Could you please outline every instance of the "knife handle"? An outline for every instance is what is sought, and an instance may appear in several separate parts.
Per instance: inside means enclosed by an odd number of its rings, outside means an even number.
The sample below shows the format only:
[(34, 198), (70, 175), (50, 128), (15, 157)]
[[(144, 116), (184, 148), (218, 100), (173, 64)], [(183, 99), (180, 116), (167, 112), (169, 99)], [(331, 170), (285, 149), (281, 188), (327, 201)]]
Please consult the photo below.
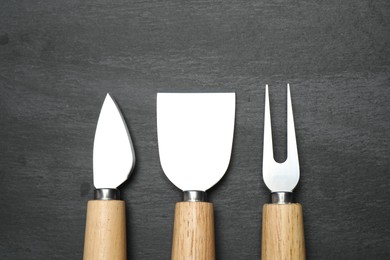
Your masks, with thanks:
[(214, 215), (213, 204), (208, 202), (177, 202), (175, 208), (174, 229), (173, 233), (172, 252), (172, 260), (215, 260), (215, 245), (214, 222)]
[(306, 260), (305, 251), (304, 230), (303, 223), (302, 206), (296, 202), (291, 204), (266, 204), (263, 206), (262, 239), (262, 260), (286, 259), (287, 260)]
[(92, 200), (88, 202), (87, 210), (86, 225), (84, 249), (84, 253), (83, 260), (126, 260), (127, 256), (126, 241), (126, 230), (125, 207), (125, 202), (121, 200)]

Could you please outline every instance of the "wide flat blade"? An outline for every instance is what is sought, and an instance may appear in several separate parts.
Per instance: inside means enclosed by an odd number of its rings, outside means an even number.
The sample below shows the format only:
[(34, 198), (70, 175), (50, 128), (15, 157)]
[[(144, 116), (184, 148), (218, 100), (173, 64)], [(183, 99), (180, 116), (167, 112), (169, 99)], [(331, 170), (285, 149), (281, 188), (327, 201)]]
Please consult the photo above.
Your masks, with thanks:
[(170, 181), (175, 185), (182, 190), (195, 190), (204, 191), (210, 188), (218, 182), (224, 175), (228, 167), (230, 160), (233, 140), (235, 113), (235, 93), (157, 93), (157, 118), (158, 142), (160, 161), (164, 172)]
[(101, 110), (97, 125), (94, 142), (93, 157), (94, 185), (96, 189), (103, 188), (116, 188), (127, 179), (135, 163), (135, 158), (133, 146), (126, 124), (116, 104), (109, 94), (107, 94)]

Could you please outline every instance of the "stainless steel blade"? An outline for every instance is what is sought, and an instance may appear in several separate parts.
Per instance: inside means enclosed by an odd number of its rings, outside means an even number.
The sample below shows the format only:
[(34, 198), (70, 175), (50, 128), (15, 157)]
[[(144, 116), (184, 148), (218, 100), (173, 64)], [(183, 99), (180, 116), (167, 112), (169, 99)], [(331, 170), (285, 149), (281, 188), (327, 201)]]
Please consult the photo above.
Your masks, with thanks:
[(109, 189), (115, 189), (128, 178), (135, 163), (135, 156), (132, 142), (125, 122), (119, 109), (114, 101), (109, 94), (107, 94), (102, 107), (98, 121), (95, 135), (93, 153), (93, 161), (94, 185), (96, 189), (108, 188)]
[(235, 93), (158, 93), (157, 98), (157, 117), (158, 139), (159, 152), (161, 164), (164, 172), (170, 181), (179, 188), (184, 191), (192, 190), (205, 191), (217, 183), (224, 175), (228, 167), (231, 155), (234, 129), (235, 111)]
[(284, 163), (279, 163), (274, 160), (272, 134), (268, 85), (266, 85), (265, 96), (264, 130), (263, 149), (263, 178), (266, 185), (272, 192), (292, 192), (299, 180), (300, 173), (297, 147), (293, 114), (291, 99), (290, 88), (289, 84), (287, 84), (287, 158)]

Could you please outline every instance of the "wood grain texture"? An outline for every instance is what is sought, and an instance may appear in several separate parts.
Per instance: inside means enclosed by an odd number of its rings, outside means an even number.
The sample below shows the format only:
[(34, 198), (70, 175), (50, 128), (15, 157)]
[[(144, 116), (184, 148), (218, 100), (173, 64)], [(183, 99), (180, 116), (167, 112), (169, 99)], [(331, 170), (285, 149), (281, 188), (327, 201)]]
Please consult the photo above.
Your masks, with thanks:
[(277, 259), (284, 260), (305, 260), (306, 258), (305, 248), (304, 231), (302, 208), (300, 204), (295, 203), (293, 204), (287, 204), (283, 205), (273, 204), (265, 204), (263, 207), (262, 240), (262, 260), (273, 260)]
[(1, 0), (0, 5), (0, 185), (2, 192), (0, 203), (0, 259), (59, 260), (82, 259), (87, 201), (93, 198), (92, 156), (94, 135), (101, 106), (108, 91), (115, 98), (129, 127), (136, 155), (136, 164), (132, 177), (119, 189), (126, 204), (128, 260), (165, 260), (170, 257), (174, 214), (172, 205), (181, 199), (182, 193), (163, 175), (158, 156), (156, 120), (156, 91), (172, 92), (207, 91), (236, 92), (236, 121), (231, 163), (223, 179), (207, 193), (215, 205), (216, 257), (220, 260), (255, 260), (260, 258), (262, 204), (269, 202), (269, 193), (261, 177), (263, 136), (264, 86), (269, 83), (275, 159), (282, 162), (286, 156), (286, 84), (290, 82), (301, 174), (295, 197), (303, 206), (307, 259), (324, 260), (334, 259), (347, 260), (390, 260), (389, 153), (390, 93), (390, 0), (313, 0), (309, 1), (265, 0), (184, 1), (174, 0), (157, 1), (143, 0), (41, 0), (19, 1)]
[(214, 213), (213, 204), (206, 202), (181, 202), (176, 203), (175, 210), (174, 226), (172, 248), (172, 260), (215, 260), (215, 242), (214, 219)]
[(86, 225), (84, 245), (84, 251), (83, 260), (127, 260), (126, 237), (126, 228), (125, 205), (125, 201), (115, 200), (104, 201), (100, 200), (90, 200), (88, 204), (86, 220)]

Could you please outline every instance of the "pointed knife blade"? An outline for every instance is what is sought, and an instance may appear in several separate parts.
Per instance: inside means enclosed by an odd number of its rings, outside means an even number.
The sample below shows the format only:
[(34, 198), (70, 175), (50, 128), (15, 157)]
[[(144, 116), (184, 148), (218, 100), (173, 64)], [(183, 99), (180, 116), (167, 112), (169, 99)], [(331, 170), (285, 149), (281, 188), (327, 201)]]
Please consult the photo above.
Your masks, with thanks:
[(117, 105), (110, 95), (107, 94), (100, 112), (95, 135), (93, 151), (93, 171), (94, 185), (96, 189), (108, 188), (109, 189), (115, 189), (128, 178), (135, 164), (135, 157), (134, 150), (131, 138), (122, 115)]

